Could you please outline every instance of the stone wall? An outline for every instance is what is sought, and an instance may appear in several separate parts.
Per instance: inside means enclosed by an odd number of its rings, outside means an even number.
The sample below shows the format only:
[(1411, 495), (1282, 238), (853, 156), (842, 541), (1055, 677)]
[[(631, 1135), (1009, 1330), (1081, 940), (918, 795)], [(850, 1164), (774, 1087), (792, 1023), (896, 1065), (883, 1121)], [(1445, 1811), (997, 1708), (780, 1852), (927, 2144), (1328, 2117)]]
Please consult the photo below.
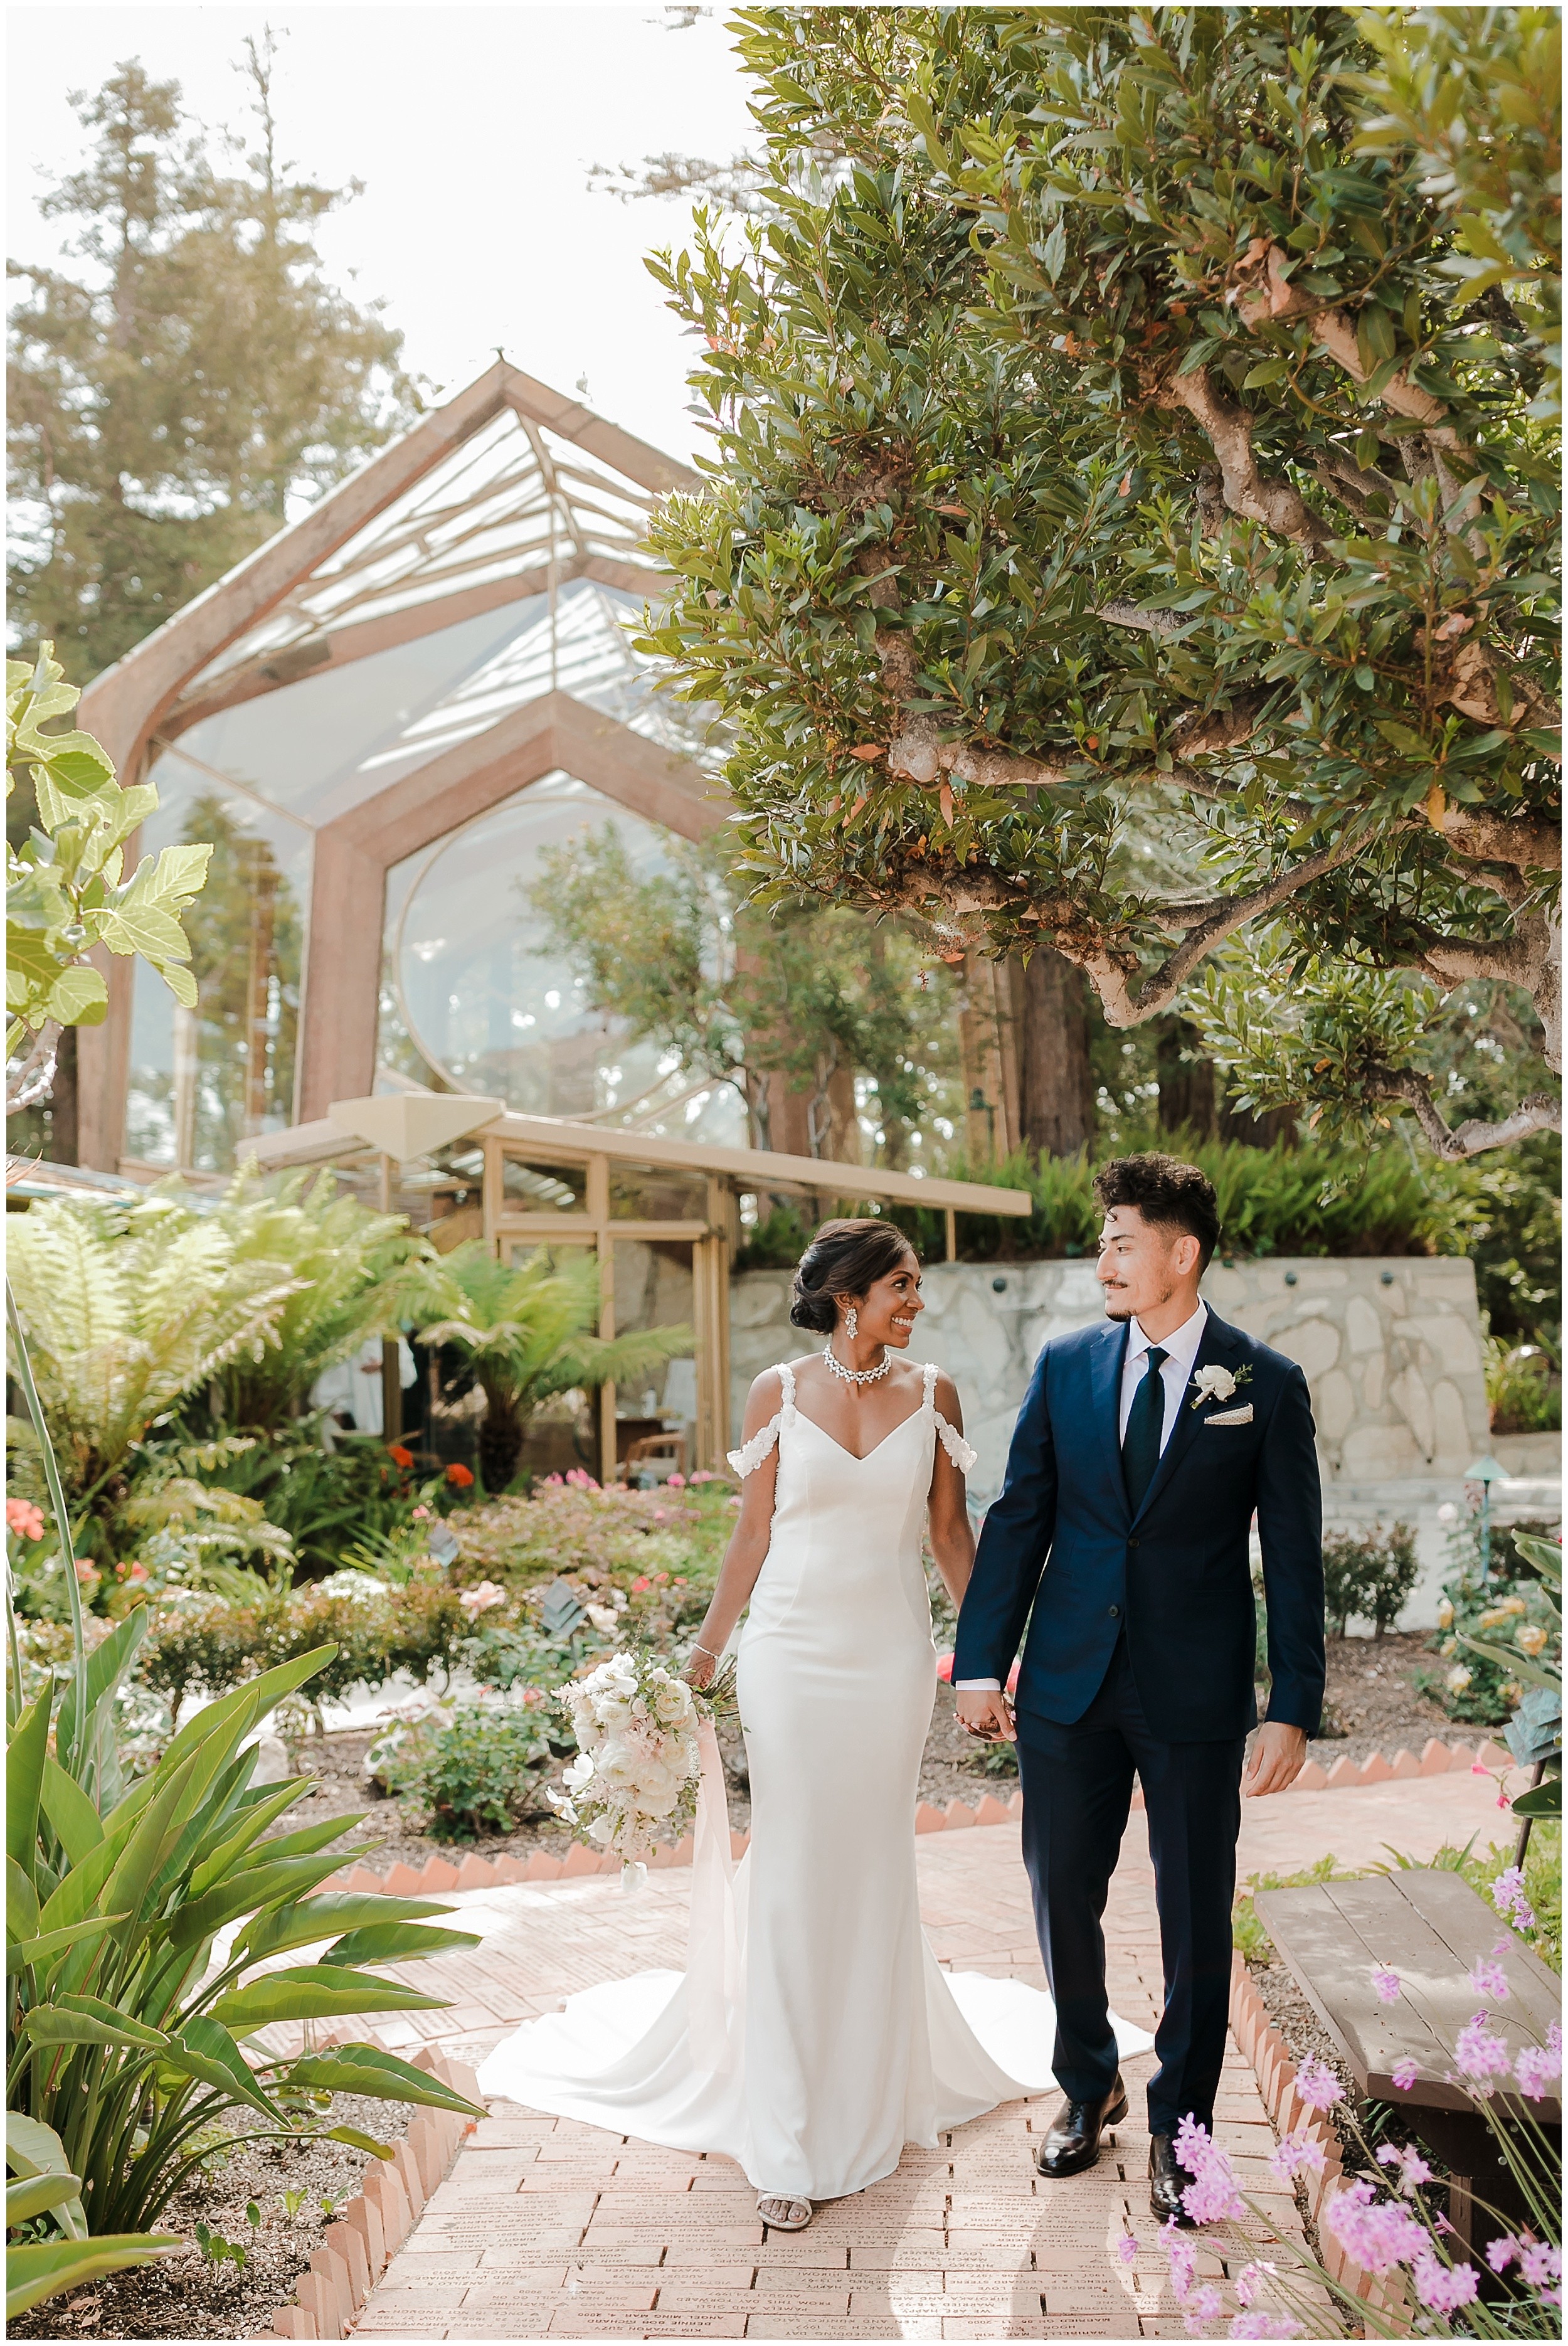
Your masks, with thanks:
[[(1214, 1311), (1298, 1362), (1308, 1377), (1318, 1429), (1328, 1522), (1355, 1529), (1402, 1519), (1416, 1525), (1423, 1570), (1405, 1625), (1424, 1627), (1433, 1619), (1449, 1531), (1438, 1510), (1462, 1501), (1464, 1471), (1490, 1447), (1474, 1269), (1464, 1258), (1277, 1259), (1210, 1268), (1202, 1291)], [(934, 1360), (954, 1378), (963, 1401), (967, 1431), (980, 1455), (969, 1485), (980, 1507), (1000, 1490), (1013, 1422), (1036, 1356), (1048, 1338), (1100, 1321), (1103, 1307), (1092, 1261), (1047, 1260), (1023, 1264), (928, 1266), (912, 1357)], [(814, 1340), (788, 1324), (789, 1275), (751, 1271), (731, 1283), (732, 1421), (738, 1434), (749, 1382), (762, 1369), (810, 1350)], [(1495, 1492), (1502, 1518), (1558, 1515), (1560, 1490), (1532, 1443), (1529, 1479)]]

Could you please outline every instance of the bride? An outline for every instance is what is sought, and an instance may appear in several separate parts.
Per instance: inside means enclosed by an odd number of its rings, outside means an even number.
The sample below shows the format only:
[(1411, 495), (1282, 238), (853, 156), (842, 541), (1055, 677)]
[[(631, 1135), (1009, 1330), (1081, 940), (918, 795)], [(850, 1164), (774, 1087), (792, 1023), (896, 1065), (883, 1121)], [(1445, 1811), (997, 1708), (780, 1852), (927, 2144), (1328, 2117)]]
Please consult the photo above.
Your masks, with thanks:
[[(589, 1990), (498, 2045), (479, 2071), (482, 2091), (678, 2148), (732, 2156), (759, 2191), (759, 2214), (775, 2229), (802, 2229), (817, 2201), (855, 2193), (895, 2170), (905, 2141), (932, 2147), (940, 2132), (1052, 2083), (1053, 2011), (1049, 1997), (1015, 1981), (942, 1972), (919, 1923), (912, 1812), (937, 1681), (921, 1533), (957, 1608), (974, 1558), (963, 1476), (973, 1463), (952, 1382), (934, 1368), (903, 1362), (921, 1302), (919, 1262), (895, 1227), (862, 1218), (821, 1225), (795, 1272), (791, 1321), (827, 1338), (823, 1352), (767, 1371), (753, 1382), (733, 1468), (742, 1479), (743, 1506), (686, 1676), (698, 1689), (709, 1684), (742, 1617), (736, 1674), (752, 1795), (751, 1848), (731, 1876), (727, 1823), (707, 1785), (698, 1821), (687, 1972), (649, 1972)], [(1117, 2023), (1122, 2051), (1151, 2040)]]

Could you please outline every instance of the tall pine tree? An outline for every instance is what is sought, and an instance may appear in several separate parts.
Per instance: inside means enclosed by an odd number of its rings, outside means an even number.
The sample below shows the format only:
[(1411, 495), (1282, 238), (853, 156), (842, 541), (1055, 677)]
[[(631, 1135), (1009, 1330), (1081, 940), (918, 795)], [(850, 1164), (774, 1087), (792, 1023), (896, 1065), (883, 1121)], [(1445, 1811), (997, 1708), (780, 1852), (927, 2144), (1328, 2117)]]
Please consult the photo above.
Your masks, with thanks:
[(271, 36), (244, 44), (252, 137), (214, 143), (185, 119), (178, 83), (154, 81), (136, 59), (122, 63), (96, 95), (72, 97), (91, 143), (84, 164), (43, 198), (43, 216), (76, 223), (65, 269), (9, 264), (26, 289), (12, 314), (9, 376), (13, 626), (25, 648), (51, 637), (74, 679), (83, 682), (117, 658), (411, 420), (420, 403), (380, 303), (357, 306), (325, 280), (315, 240), (321, 220), (361, 189), (317, 186), (280, 158), (273, 97), (275, 46)]

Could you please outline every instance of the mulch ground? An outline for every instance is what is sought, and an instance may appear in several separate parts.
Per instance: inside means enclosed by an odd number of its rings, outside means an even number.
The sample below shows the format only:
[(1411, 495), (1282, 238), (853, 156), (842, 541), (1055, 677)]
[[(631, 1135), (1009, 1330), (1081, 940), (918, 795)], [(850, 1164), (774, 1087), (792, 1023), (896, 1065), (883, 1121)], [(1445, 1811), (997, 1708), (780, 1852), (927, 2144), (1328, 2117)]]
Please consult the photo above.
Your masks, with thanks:
[[(370, 2159), (361, 2148), (330, 2142), (296, 2146), (263, 2139), (220, 2153), (175, 2197), (157, 2228), (182, 2237), (188, 2244), (159, 2262), (119, 2272), (41, 2304), (6, 2323), (9, 2337), (36, 2339), (250, 2339), (271, 2331), (273, 2312), (290, 2301), (327, 2227), (358, 2191)], [(332, 2102), (332, 2123), (354, 2127), (382, 2142), (394, 2143), (405, 2134), (412, 2113), (409, 2106), (342, 2095)], [(245, 2249), (245, 2263), (208, 2260), (193, 2238), (197, 2221)], [(239, 2112), (234, 2132), (260, 2122)], [(247, 2204), (254, 2205), (261, 2221), (254, 2226), (247, 2217)]]

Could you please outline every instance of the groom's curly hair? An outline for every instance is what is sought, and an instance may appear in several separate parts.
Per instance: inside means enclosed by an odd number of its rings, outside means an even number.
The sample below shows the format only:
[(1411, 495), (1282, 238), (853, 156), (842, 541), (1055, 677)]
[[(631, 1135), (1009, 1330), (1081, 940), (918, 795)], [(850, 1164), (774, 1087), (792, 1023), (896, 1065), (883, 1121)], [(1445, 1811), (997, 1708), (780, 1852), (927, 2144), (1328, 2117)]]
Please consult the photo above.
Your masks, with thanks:
[(1145, 1152), (1107, 1161), (1094, 1177), (1093, 1189), (1103, 1212), (1115, 1207), (1135, 1207), (1149, 1224), (1195, 1236), (1201, 1249), (1201, 1269), (1207, 1270), (1218, 1241), (1221, 1228), (1215, 1188), (1197, 1167), (1160, 1152)]

